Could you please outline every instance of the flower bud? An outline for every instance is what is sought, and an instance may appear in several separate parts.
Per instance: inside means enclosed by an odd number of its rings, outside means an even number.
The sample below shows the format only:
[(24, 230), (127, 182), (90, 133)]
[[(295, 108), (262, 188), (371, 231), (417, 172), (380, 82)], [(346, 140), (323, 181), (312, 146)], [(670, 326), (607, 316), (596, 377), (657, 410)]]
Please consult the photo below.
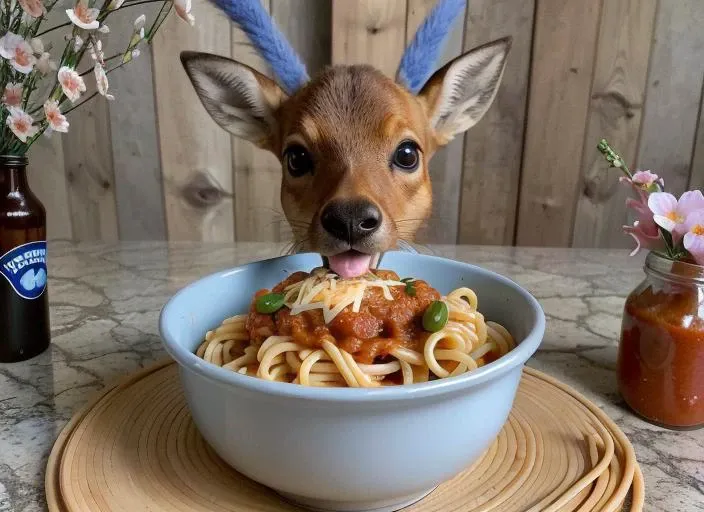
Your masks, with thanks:
[(140, 31), (144, 26), (146, 22), (146, 16), (143, 14), (136, 19), (134, 23), (134, 27), (135, 31)]

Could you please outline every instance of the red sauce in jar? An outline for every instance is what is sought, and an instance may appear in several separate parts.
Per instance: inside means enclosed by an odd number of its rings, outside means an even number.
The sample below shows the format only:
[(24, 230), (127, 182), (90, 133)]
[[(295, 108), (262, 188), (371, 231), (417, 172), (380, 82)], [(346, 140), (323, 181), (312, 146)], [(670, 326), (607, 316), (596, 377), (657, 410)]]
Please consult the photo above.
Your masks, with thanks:
[(661, 285), (646, 281), (644, 285), (635, 290), (626, 300), (617, 368), (620, 392), (630, 407), (642, 416), (655, 423), (672, 428), (694, 428), (704, 425), (704, 291), (695, 286)]

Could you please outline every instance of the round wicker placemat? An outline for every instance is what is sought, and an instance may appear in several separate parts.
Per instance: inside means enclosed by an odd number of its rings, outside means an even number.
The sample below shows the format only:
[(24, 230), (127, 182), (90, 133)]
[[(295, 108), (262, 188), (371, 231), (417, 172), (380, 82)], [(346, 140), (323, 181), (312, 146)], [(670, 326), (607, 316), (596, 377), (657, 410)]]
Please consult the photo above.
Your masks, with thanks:
[[(143, 371), (104, 393), (75, 416), (58, 437), (50, 456), (46, 476), (47, 503), (51, 512), (106, 511), (177, 511), (268, 512), (301, 510), (282, 500), (272, 491), (240, 475), (219, 459), (198, 433), (192, 421), (182, 394), (175, 364), (163, 363)], [(572, 389), (535, 370), (526, 369), (509, 420), (489, 450), (471, 468), (439, 487), (425, 499), (404, 510), (411, 512), (505, 512), (608, 511), (621, 510), (625, 501), (631, 501), (630, 511), (642, 511), (644, 494), (643, 480), (630, 443), (617, 426), (598, 408)]]

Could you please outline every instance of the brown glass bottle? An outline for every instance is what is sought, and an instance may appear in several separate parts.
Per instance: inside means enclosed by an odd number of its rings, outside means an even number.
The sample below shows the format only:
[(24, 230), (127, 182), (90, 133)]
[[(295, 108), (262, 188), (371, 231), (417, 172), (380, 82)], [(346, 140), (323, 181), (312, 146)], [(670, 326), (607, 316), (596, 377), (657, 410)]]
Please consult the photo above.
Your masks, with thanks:
[(44, 207), (29, 188), (26, 174), (27, 158), (23, 156), (0, 155), (0, 362), (16, 362), (31, 358), (46, 350), (50, 341), (49, 313), (46, 271), (46, 215)]

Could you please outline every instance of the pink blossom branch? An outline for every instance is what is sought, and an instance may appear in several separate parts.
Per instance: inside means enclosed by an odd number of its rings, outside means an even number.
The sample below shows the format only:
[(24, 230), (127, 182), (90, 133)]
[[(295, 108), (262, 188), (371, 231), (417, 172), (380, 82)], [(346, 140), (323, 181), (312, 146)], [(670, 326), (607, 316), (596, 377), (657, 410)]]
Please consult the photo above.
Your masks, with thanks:
[[(99, 94), (97, 90), (80, 102), (74, 105), (63, 113), (65, 115), (76, 109), (85, 103), (89, 101)], [(127, 64), (127, 62), (123, 62), (107, 70), (106, 69), (106, 74), (110, 74), (117, 69)]]
[(81, 106), (92, 99), (100, 93), (96, 91), (80, 102), (74, 105), (70, 108), (62, 113), (64, 114), (62, 115), (67, 115), (67, 114)]
[[(105, 62), (105, 63), (124, 56), (125, 52), (121, 52), (121, 53), (116, 54), (102, 60)], [(79, 74), (81, 77), (85, 76), (89, 74), (93, 71), (94, 67), (95, 66), (92, 66), (87, 69)]]
[[(106, 19), (109, 15), (113, 13), (126, 8), (144, 4), (169, 1), (167, 0), (141, 0), (133, 2), (124, 4), (120, 7), (116, 9), (110, 10), (105, 12), (105, 15), (99, 18), (102, 21)], [(70, 26), (74, 23), (69, 21), (69, 22), (54, 26), (39, 33), (34, 37), (39, 37), (43, 35), (53, 31), (65, 27)]]
[[(146, 35), (147, 42), (151, 43), (155, 34), (156, 34), (163, 23), (168, 16), (173, 6), (173, 1), (166, 1), (162, 6), (147, 34)], [(164, 14), (164, 9), (166, 6), (166, 11)]]
[(46, 34), (58, 29), (72, 25), (72, 22), (65, 22), (67, 23), (60, 24), (45, 30), (36, 34), (35, 37), (39, 37)]

